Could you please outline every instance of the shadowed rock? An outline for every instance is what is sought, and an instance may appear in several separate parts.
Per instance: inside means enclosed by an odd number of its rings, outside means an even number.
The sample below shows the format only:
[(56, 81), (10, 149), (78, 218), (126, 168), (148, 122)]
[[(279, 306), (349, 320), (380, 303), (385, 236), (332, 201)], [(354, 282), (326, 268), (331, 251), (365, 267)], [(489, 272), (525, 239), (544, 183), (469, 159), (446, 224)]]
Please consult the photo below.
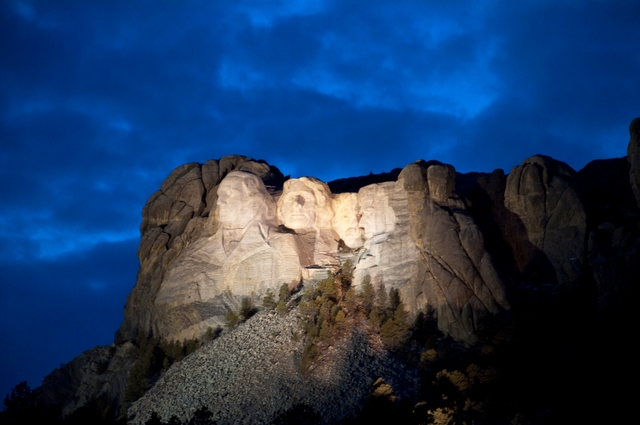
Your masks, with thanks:
[(409, 217), (412, 238), (419, 252), (419, 275), (423, 276), (416, 293), (422, 301), (422, 306), (431, 306), (437, 311), (438, 325), (441, 330), (457, 339), (469, 342), (475, 341), (475, 333), (483, 317), (509, 308), (504, 286), (496, 270), (491, 257), (484, 247), (483, 236), (463, 203), (455, 193), (455, 171), (451, 165), (429, 164), (422, 161), (407, 166), (400, 175), (398, 182), (402, 184), (408, 195)]
[(527, 274), (539, 283), (546, 283), (568, 285), (576, 282), (582, 273), (585, 260), (587, 229), (586, 213), (576, 185), (576, 172), (564, 163), (542, 155), (537, 155), (525, 160), (521, 166), (515, 166), (507, 179), (504, 200), (506, 209), (514, 214), (507, 225), (507, 240), (512, 247), (517, 265), (521, 272)]
[(630, 136), (630, 140), (628, 146), (628, 160), (631, 166), (630, 173), (630, 182), (639, 208), (640, 206), (640, 117), (633, 120), (632, 121), (629, 128)]

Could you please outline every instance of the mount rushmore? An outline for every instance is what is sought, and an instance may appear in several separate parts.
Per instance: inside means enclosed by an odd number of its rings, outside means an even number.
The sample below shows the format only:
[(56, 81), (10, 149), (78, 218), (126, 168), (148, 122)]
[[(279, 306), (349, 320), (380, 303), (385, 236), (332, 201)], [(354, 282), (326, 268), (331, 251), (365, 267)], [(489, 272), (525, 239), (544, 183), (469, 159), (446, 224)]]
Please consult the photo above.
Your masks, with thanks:
[[(202, 336), (208, 328), (222, 325), (226, 311), (237, 309), (242, 297), (252, 297), (258, 306), (268, 289), (276, 291), (285, 282), (291, 289), (326, 278), (328, 272), (336, 272), (347, 259), (355, 265), (354, 282), (356, 286), (368, 274), (374, 284), (397, 289), (410, 313), (429, 308), (435, 310), (441, 330), (459, 339), (472, 341), (481, 318), (509, 308), (504, 284), (485, 245), (482, 233), (455, 190), (455, 171), (451, 165), (421, 161), (408, 165), (394, 181), (366, 185), (356, 192), (332, 193), (328, 185), (314, 178), (306, 177), (285, 180), (277, 168), (239, 155), (199, 164), (187, 164), (175, 170), (146, 204), (143, 214), (142, 237), (139, 253), (141, 265), (138, 281), (127, 302), (122, 332), (131, 338), (139, 329), (150, 330), (163, 338), (179, 340)], [(583, 257), (584, 253), (570, 252), (571, 257)]]

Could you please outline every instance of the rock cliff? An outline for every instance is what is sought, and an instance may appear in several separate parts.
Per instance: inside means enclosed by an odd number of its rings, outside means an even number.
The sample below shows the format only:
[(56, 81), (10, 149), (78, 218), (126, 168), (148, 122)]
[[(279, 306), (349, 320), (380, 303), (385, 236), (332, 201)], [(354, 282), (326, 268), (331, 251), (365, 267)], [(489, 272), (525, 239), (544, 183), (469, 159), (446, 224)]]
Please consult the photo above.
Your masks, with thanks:
[(129, 374), (136, 357), (135, 353), (136, 349), (132, 343), (128, 342), (118, 346), (114, 344), (106, 347), (96, 347), (83, 353), (68, 363), (55, 370), (45, 378), (41, 386), (34, 391), (37, 397), (38, 404), (44, 407), (59, 406), (63, 416), (69, 415), (93, 400), (99, 400), (104, 403), (103, 407), (115, 412), (119, 409), (124, 396), (129, 378)]
[[(141, 266), (137, 284), (128, 299), (121, 333), (128, 339), (140, 329), (170, 340), (201, 337), (208, 329), (223, 325), (226, 312), (237, 309), (242, 298), (250, 297), (257, 306), (268, 289), (276, 292), (283, 283), (291, 288), (323, 279), (327, 271), (337, 271), (344, 259), (351, 258), (355, 265), (354, 280), (355, 288), (367, 274), (375, 286), (383, 285), (388, 289), (397, 289), (412, 316), (428, 309), (436, 311), (440, 330), (458, 339), (472, 343), (481, 319), (509, 308), (504, 285), (485, 246), (483, 235), (456, 192), (455, 170), (449, 165), (421, 161), (407, 166), (394, 181), (369, 184), (352, 193), (333, 194), (327, 184), (316, 179), (304, 177), (285, 181), (267, 164), (242, 157), (231, 157), (203, 164), (187, 164), (173, 171), (143, 209), (142, 237), (139, 252)], [(264, 183), (282, 184), (268, 190)]]
[(216, 160), (210, 160), (204, 164), (192, 163), (183, 165), (175, 169), (162, 184), (159, 190), (150, 196), (142, 211), (142, 222), (140, 227), (141, 239), (138, 251), (140, 266), (136, 285), (127, 299), (124, 322), (120, 328), (124, 339), (134, 339), (139, 331), (157, 330), (158, 313), (154, 307), (154, 302), (161, 287), (167, 271), (181, 252), (193, 242), (214, 234), (219, 225), (215, 207), (218, 196), (217, 189), (220, 183), (230, 172), (235, 170), (248, 172), (254, 174), (270, 187), (283, 185), (284, 177), (278, 169), (267, 164), (263, 161), (257, 161), (241, 156), (231, 156)]
[(507, 227), (509, 232), (507, 239), (512, 247), (518, 268), (536, 281), (542, 284), (565, 285), (575, 283), (582, 273), (585, 261), (587, 223), (585, 209), (576, 186), (576, 172), (566, 164), (541, 155), (537, 155), (525, 160), (521, 166), (515, 166), (507, 178), (504, 199), (505, 207), (511, 214)]
[[(186, 164), (173, 171), (144, 207), (139, 251), (140, 269), (137, 283), (128, 299), (121, 333), (130, 340), (141, 330), (177, 340), (202, 336), (209, 327), (222, 326), (227, 311), (237, 309), (243, 296), (258, 304), (268, 289), (276, 292), (283, 283), (291, 288), (323, 279), (327, 271), (336, 271), (347, 258), (355, 262), (354, 281), (356, 288), (367, 274), (373, 283), (398, 290), (411, 314), (434, 310), (441, 330), (457, 339), (472, 343), (483, 318), (509, 310), (508, 284), (555, 288), (570, 287), (587, 280), (603, 281), (602, 274), (616, 274), (599, 253), (608, 250), (616, 228), (632, 224), (638, 207), (627, 203), (628, 195), (615, 202), (629, 220), (612, 224), (601, 216), (606, 213), (590, 197), (591, 189), (610, 177), (634, 194), (638, 120), (631, 124), (627, 172), (622, 164), (605, 166), (608, 171), (601, 176), (600, 167), (590, 164), (579, 174), (564, 163), (542, 155), (532, 156), (506, 175), (499, 169), (490, 174), (457, 175), (451, 165), (418, 160), (397, 172), (327, 183), (308, 177), (286, 180), (276, 167), (241, 156), (226, 157), (201, 164)], [(635, 238), (624, 253), (625, 272), (632, 269)], [(331, 193), (331, 185), (342, 193)]]

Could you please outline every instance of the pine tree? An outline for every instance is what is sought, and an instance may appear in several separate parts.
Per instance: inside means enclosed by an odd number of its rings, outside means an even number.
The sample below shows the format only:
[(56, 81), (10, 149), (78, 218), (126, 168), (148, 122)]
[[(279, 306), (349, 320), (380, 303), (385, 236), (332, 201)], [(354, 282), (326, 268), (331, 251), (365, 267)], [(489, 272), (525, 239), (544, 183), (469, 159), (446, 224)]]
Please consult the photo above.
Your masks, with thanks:
[(369, 315), (374, 306), (375, 302), (375, 291), (373, 285), (372, 285), (370, 276), (366, 275), (363, 279), (361, 285), (361, 289), (360, 296), (361, 302), (366, 314)]
[(252, 300), (250, 297), (243, 297), (241, 301), (241, 305), (239, 314), (240, 318), (244, 321), (248, 319), (255, 314), (256, 311)]
[(346, 292), (345, 297), (345, 306), (349, 314), (353, 314), (355, 312), (357, 304), (357, 296), (355, 291), (353, 287)]
[(236, 312), (230, 310), (226, 313), (225, 318), (225, 326), (230, 330), (234, 328), (240, 321), (240, 318)]
[(401, 301), (394, 313), (393, 317), (384, 322), (380, 330), (380, 335), (384, 343), (389, 349), (394, 350), (400, 349), (407, 339), (409, 335), (409, 330), (408, 315)]
[(274, 292), (269, 288), (266, 293), (263, 299), (263, 307), (266, 309), (270, 310), (274, 309), (277, 305)]
[(279, 301), (283, 301), (286, 303), (288, 300), (290, 296), (290, 291), (288, 285), (285, 283), (283, 283), (279, 291)]
[(330, 299), (336, 301), (337, 299), (337, 293), (333, 276), (329, 275), (327, 278), (319, 282), (317, 288), (321, 295), (324, 300)]
[(350, 287), (352, 283), (353, 276), (353, 272), (354, 268), (351, 259), (347, 259), (342, 266), (342, 268), (340, 280), (342, 293), (346, 292)]
[(281, 315), (287, 314), (288, 310), (285, 302), (282, 298), (278, 303), (277, 307), (276, 308), (276, 312)]
[(387, 312), (389, 308), (389, 297), (385, 287), (382, 281), (378, 286), (377, 293), (376, 312), (381, 316), (386, 316)]
[(389, 292), (389, 308), (392, 313), (395, 312), (399, 305), (401, 305), (401, 300), (398, 289), (392, 288)]

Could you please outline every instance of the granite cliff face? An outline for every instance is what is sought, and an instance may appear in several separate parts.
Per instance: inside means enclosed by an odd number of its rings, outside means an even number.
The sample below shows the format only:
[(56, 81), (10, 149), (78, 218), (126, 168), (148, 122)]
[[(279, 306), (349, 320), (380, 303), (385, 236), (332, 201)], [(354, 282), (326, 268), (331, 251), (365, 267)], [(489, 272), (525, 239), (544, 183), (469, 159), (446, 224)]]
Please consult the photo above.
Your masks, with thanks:
[(126, 339), (134, 339), (140, 329), (149, 330), (158, 328), (157, 320), (158, 316), (154, 303), (168, 269), (185, 248), (195, 241), (213, 235), (219, 226), (215, 207), (218, 196), (217, 188), (226, 175), (234, 170), (245, 171), (257, 176), (270, 186), (282, 185), (284, 177), (278, 169), (260, 161), (255, 161), (243, 156), (231, 156), (216, 160), (208, 161), (204, 164), (190, 163), (176, 168), (163, 183), (158, 191), (151, 195), (142, 211), (141, 238), (138, 254), (140, 265), (137, 282), (127, 300), (125, 308), (125, 319), (121, 327), (122, 336)]
[[(637, 196), (638, 119), (631, 124), (627, 172), (621, 161), (609, 160), (601, 163), (610, 171), (600, 177), (599, 166), (590, 164), (581, 175), (564, 163), (542, 155), (532, 156), (506, 175), (499, 169), (490, 174), (457, 175), (451, 165), (419, 160), (371, 185), (363, 178), (331, 183), (342, 193), (332, 193), (329, 184), (307, 177), (286, 180), (276, 167), (238, 155), (200, 164), (186, 164), (173, 171), (144, 207), (139, 253), (141, 265), (137, 284), (127, 301), (121, 335), (130, 340), (141, 330), (166, 338), (179, 340), (202, 336), (208, 328), (223, 325), (225, 313), (238, 308), (241, 298), (250, 296), (257, 306), (268, 289), (276, 292), (283, 283), (292, 288), (313, 283), (336, 271), (349, 258), (353, 263), (356, 289), (367, 274), (375, 286), (397, 289), (412, 316), (425, 310), (435, 311), (440, 330), (461, 341), (472, 342), (483, 318), (511, 309), (507, 294), (509, 284), (558, 288), (575, 286), (586, 279), (598, 282), (617, 273), (599, 254), (623, 249), (624, 271), (633, 269), (635, 239), (622, 241), (615, 231), (629, 233), (629, 224), (612, 224), (599, 216), (598, 203), (590, 199), (590, 187), (607, 178), (626, 178), (633, 194)], [(625, 204), (627, 221), (632, 220), (637, 209)]]
[(576, 172), (566, 164), (541, 155), (537, 155), (525, 160), (521, 166), (515, 166), (507, 178), (504, 199), (505, 208), (512, 213), (507, 225), (510, 230), (509, 241), (513, 249), (517, 265), (521, 272), (534, 276), (536, 280), (542, 283), (569, 285), (576, 282), (583, 272), (585, 259), (587, 222), (585, 209), (576, 186)]
[(368, 275), (374, 285), (398, 290), (411, 315), (435, 309), (440, 330), (458, 339), (472, 343), (482, 318), (509, 309), (504, 285), (484, 244), (483, 236), (463, 202), (455, 193), (455, 171), (452, 166), (421, 161), (407, 166), (394, 181), (371, 184), (350, 193), (333, 194), (325, 182), (305, 177), (284, 181), (281, 188), (266, 189), (265, 183), (278, 183), (281, 176), (266, 164), (241, 157), (230, 157), (200, 165), (188, 164), (175, 169), (143, 209), (142, 238), (139, 251), (141, 265), (138, 282), (128, 299), (121, 334), (131, 339), (138, 330), (145, 330), (170, 340), (200, 337), (211, 327), (223, 325), (226, 312), (237, 309), (242, 297), (251, 297), (257, 306), (268, 289), (277, 292), (282, 283), (292, 288), (313, 283), (338, 270), (347, 258), (354, 263), (355, 288)]

